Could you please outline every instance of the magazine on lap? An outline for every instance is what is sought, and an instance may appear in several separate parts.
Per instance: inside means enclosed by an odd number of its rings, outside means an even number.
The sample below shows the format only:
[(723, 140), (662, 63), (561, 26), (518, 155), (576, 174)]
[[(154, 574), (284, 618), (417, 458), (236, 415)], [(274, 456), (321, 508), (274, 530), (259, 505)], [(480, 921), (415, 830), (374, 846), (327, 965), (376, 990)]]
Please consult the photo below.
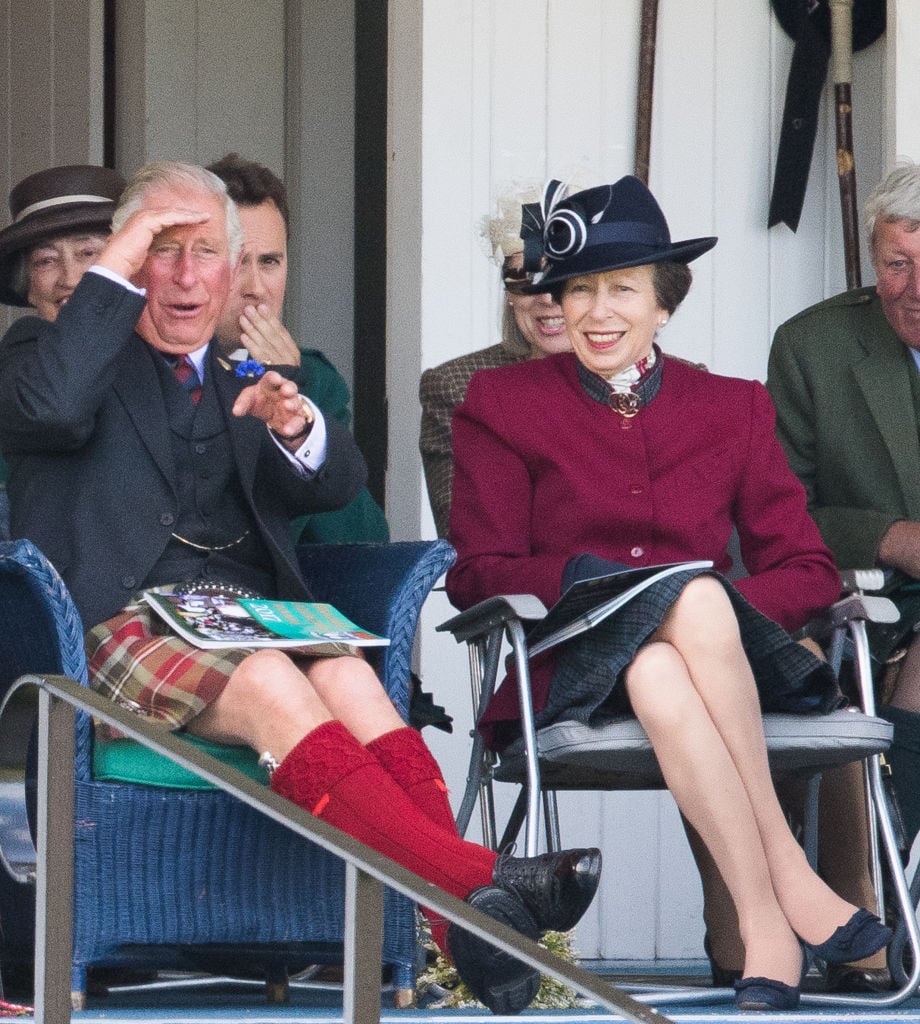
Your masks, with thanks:
[(712, 560), (697, 560), (626, 569), (616, 572), (579, 580), (569, 586), (547, 613), (527, 634), (529, 656), (533, 657), (593, 627), (615, 612), (639, 593), (656, 582), (678, 572), (689, 570), (710, 569), (714, 566)]
[(329, 643), (341, 643), (356, 646), (387, 646), (389, 639), (361, 628), (330, 604), (253, 599), (215, 594), (186, 594), (146, 591), (143, 598), (173, 630), (193, 645), (202, 648), (257, 647), (296, 648)]

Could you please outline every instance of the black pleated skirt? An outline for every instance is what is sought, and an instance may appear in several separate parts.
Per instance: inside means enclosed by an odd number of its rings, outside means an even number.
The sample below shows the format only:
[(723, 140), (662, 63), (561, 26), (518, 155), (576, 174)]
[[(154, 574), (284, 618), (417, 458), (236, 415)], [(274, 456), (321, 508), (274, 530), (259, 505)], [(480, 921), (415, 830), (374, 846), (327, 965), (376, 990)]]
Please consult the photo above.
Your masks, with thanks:
[(763, 711), (794, 713), (827, 713), (845, 703), (830, 667), (793, 639), (783, 628), (753, 607), (735, 587), (722, 576), (706, 568), (677, 572), (651, 585), (606, 620), (560, 647), (546, 705), (536, 716), (537, 728), (562, 720), (596, 724), (608, 717), (630, 711), (622, 677), (624, 671), (661, 623), (685, 586), (696, 576), (707, 574), (721, 580), (738, 618), (742, 643), (751, 663)]

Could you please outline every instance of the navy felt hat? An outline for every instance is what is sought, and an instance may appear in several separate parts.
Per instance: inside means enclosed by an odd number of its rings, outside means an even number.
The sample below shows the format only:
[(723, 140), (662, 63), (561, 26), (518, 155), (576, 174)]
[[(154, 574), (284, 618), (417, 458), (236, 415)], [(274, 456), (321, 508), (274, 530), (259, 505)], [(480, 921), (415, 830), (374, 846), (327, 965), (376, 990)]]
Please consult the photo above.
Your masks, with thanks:
[[(525, 269), (536, 271), (532, 284), (525, 289), (529, 293), (545, 292), (557, 283), (578, 276), (666, 261), (689, 263), (716, 245), (716, 237), (702, 237), (672, 243), (666, 219), (653, 195), (637, 177), (625, 176), (613, 184), (595, 187), (567, 196), (563, 185), (556, 180), (548, 183), (542, 204), (530, 204), (523, 208), (522, 236), (525, 240)], [(536, 245), (527, 246), (527, 240), (542, 238), (541, 262), (538, 266)]]
[[(795, 41), (800, 37), (803, 19), (809, 19), (826, 42), (831, 43), (831, 13), (829, 0), (771, 0), (771, 6), (784, 31)], [(886, 0), (853, 0), (851, 12), (852, 34), (852, 47), (855, 52), (871, 44), (884, 33), (886, 26)]]
[(70, 165), (50, 168), (34, 173), (18, 183), (9, 194), (9, 206), (12, 223), (0, 231), (0, 302), (18, 306), (28, 306), (27, 298), (16, 289), (13, 279), (19, 253), (58, 236), (82, 230), (92, 230), (105, 233), (110, 230), (112, 215), (125, 183), (121, 175), (112, 169), (93, 165)]

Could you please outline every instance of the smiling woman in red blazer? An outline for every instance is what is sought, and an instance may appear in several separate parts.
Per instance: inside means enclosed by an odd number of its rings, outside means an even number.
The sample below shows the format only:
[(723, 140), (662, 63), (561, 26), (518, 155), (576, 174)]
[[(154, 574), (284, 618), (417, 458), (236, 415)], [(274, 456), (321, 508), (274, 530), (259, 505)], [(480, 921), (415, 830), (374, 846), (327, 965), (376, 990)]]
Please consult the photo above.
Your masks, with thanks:
[[(828, 668), (788, 635), (838, 596), (840, 582), (833, 562), (806, 510), (804, 493), (775, 440), (772, 405), (761, 384), (709, 374), (663, 356), (654, 339), (690, 289), (689, 262), (713, 247), (715, 237), (672, 243), (666, 221), (651, 192), (636, 178), (566, 196), (554, 181), (535, 215), (543, 220), (543, 261), (533, 289), (550, 290), (561, 303), (574, 352), (476, 374), (453, 421), (455, 471), (450, 534), (459, 556), (447, 579), (450, 598), (459, 608), (496, 593), (532, 592), (551, 605), (573, 579), (611, 569), (610, 562), (632, 567), (689, 559), (712, 559), (716, 571), (682, 571), (654, 585), (606, 622), (563, 646), (555, 662), (536, 667), (537, 725), (564, 718), (593, 722), (630, 707), (648, 732), (667, 782), (682, 812), (705, 843), (734, 899), (745, 949), (744, 977), (737, 983), (736, 1002), (741, 1009), (791, 1009), (798, 1005), (804, 946), (829, 962), (851, 961), (884, 947), (892, 933), (875, 917), (838, 896), (813, 873), (787, 825), (768, 771), (760, 710), (832, 709), (840, 697)], [(486, 713), (489, 738), (499, 747), (515, 731), (518, 709), (513, 687), (501, 687)], [(721, 575), (732, 565), (726, 549), (735, 527), (749, 577), (732, 587)]]

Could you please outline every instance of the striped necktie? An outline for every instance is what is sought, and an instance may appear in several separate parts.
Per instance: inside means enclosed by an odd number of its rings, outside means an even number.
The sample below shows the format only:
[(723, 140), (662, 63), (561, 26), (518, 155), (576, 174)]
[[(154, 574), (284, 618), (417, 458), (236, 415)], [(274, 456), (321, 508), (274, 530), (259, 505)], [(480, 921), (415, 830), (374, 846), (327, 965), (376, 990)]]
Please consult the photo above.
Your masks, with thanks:
[(202, 386), (196, 369), (188, 356), (181, 356), (173, 364), (173, 368), (176, 378), (190, 397), (194, 404), (198, 404), (201, 396)]

